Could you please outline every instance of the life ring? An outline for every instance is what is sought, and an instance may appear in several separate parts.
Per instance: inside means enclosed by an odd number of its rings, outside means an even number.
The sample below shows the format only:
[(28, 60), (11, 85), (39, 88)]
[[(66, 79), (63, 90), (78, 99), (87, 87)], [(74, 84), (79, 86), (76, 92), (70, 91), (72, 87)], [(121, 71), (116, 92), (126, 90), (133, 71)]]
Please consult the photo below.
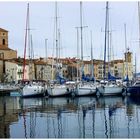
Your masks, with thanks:
[(53, 85), (51, 83), (50, 88), (53, 88)]

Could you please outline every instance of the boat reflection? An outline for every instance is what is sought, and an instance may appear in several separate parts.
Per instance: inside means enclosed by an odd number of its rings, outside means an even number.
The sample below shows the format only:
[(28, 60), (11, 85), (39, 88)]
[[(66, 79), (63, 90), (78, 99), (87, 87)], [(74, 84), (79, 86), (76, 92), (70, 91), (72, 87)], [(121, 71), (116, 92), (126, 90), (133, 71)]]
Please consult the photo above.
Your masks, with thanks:
[(140, 98), (136, 97), (130, 97), (128, 96), (127, 98), (128, 102), (133, 104), (140, 105)]
[(10, 136), (10, 128), (9, 130), (10, 125), (11, 125), (16, 122), (18, 121), (18, 111), (20, 108), (19, 100), (20, 100), (19, 98), (9, 97), (0, 97), (0, 138), (9, 138)]
[[(92, 97), (80, 97), (82, 98), (77, 98), (73, 99), (69, 98), (50, 98), (45, 100), (41, 98), (33, 99), (23, 99), (23, 109), (30, 112), (35, 111), (35, 112), (39, 111), (43, 114), (41, 116), (46, 118), (47, 120), (47, 138), (89, 138), (93, 137), (94, 138), (99, 136), (96, 133), (96, 126), (95, 124), (99, 123), (97, 124), (102, 126), (99, 128), (103, 128), (104, 121), (105, 121), (104, 130), (105, 134), (101, 136), (101, 134), (100, 133), (99, 137), (109, 137), (108, 134), (108, 126), (107, 128), (108, 123), (107, 119), (110, 119), (113, 114), (113, 112), (123, 105), (123, 101), (121, 97), (115, 97), (117, 98), (112, 97), (100, 98), (97, 102), (96, 98)], [(102, 117), (105, 117), (100, 120), (98, 116), (98, 110), (99, 110), (104, 112)], [(110, 116), (107, 115), (107, 110), (104, 108), (109, 108), (109, 114)], [(97, 121), (99, 122), (94, 122)]]
[(58, 98), (47, 98), (49, 99), (41, 98), (30, 98), (25, 99), (18, 97), (0, 97), (0, 118), (1, 116), (0, 123), (0, 137), (3, 138), (137, 138), (140, 136), (139, 132), (140, 128), (140, 119), (139, 121), (140, 113), (140, 109), (139, 105), (131, 102), (128, 98), (114, 97), (105, 97), (97, 99), (93, 97), (66, 98), (62, 97)]

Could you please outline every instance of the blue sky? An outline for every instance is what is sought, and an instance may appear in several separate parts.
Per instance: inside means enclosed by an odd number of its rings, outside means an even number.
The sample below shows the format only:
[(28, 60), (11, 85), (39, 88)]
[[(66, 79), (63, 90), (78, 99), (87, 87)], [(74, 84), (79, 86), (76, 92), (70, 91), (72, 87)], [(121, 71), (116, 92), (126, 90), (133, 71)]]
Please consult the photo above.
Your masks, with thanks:
[[(124, 23), (126, 23), (127, 29), (127, 43), (133, 53), (134, 54), (140, 52), (138, 45), (138, 17), (137, 2), (127, 1), (123, 2), (119, 1), (118, 2), (112, 1), (109, 3), (110, 11), (109, 9), (110, 15), (110, 19), (112, 34), (112, 45), (114, 49), (114, 55), (115, 59), (119, 58), (123, 58), (124, 48), (125, 50), (124, 39)], [(54, 38), (53, 34), (54, 30), (54, 21), (55, 2), (43, 1), (44, 2), (34, 1), (30, 2), (30, 28), (32, 29), (31, 33), (33, 38), (33, 42), (34, 52), (36, 57), (45, 56), (45, 38), (49, 39), (48, 40), (48, 56), (52, 56), (52, 51)], [(92, 42), (93, 40), (93, 57), (96, 59), (103, 58), (104, 36), (105, 12), (105, 7), (106, 1), (100, 1), (98, 2), (94, 1), (83, 1), (83, 25), (88, 26), (88, 28), (85, 28), (83, 33), (84, 51), (85, 60), (90, 54), (90, 31), (92, 30), (93, 37)], [(4, 2), (0, 1), (0, 27), (9, 30), (9, 46), (10, 48), (18, 50), (18, 55), (23, 56), (24, 45), (25, 27), (27, 6), (27, 2), (25, 1), (20, 2), (16, 1), (10, 2)], [(61, 55), (63, 57), (72, 57), (76, 56), (76, 47), (77, 43), (76, 36), (76, 31), (75, 27), (80, 26), (79, 7), (79, 1), (72, 1), (68, 2), (64, 1), (65, 2), (58, 2), (59, 19), (59, 23), (61, 32), (61, 48), (62, 46)]]

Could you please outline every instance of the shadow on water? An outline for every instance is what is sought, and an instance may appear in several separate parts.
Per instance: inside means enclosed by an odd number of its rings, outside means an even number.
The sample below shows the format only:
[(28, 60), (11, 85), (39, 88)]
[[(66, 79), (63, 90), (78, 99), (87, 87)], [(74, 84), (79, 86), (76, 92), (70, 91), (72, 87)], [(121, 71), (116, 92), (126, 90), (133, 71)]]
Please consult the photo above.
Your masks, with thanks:
[(132, 99), (128, 98), (116, 97), (108, 96), (97, 99), (93, 97), (87, 97), (67, 98), (63, 97), (59, 98), (28, 98), (24, 99), (19, 97), (0, 97), (0, 137), (3, 138), (131, 138), (140, 137), (139, 131), (132, 132), (134, 127), (136, 130), (140, 130), (140, 126), (137, 124), (140, 124), (139, 118), (140, 114), (140, 108), (135, 108), (134, 106), (140, 105), (136, 102), (132, 102)]

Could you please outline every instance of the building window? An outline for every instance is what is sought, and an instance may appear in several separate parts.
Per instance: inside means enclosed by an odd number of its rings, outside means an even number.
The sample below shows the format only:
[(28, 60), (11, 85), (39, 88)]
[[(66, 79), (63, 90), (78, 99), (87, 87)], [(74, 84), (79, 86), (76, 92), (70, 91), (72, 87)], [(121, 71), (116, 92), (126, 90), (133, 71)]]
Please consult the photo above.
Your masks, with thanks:
[(2, 43), (3, 41), (3, 45), (5, 45), (5, 39), (3, 39)]
[(0, 58), (3, 59), (4, 59), (4, 53), (0, 53)]

